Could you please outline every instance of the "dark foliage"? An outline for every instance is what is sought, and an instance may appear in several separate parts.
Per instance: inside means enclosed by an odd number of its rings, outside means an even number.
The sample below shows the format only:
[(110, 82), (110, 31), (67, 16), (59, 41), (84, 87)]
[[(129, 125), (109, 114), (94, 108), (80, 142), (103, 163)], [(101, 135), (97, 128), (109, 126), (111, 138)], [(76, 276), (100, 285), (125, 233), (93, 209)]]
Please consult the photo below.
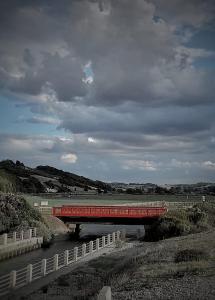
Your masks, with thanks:
[[(100, 181), (94, 181), (84, 177), (71, 173), (56, 169), (56, 168), (48, 166), (39, 166), (35, 169), (27, 167), (21, 162), (19, 161), (14, 162), (10, 160), (7, 160), (0, 162), (0, 191), (7, 192), (37, 193), (42, 193), (46, 192), (46, 189), (49, 188), (56, 189), (58, 192), (63, 193), (70, 192), (69, 186), (77, 186), (87, 189), (85, 188), (95, 187), (104, 191), (111, 190), (111, 187), (107, 184)], [(38, 175), (43, 177), (47, 177), (47, 181), (43, 182), (40, 181)], [(55, 184), (57, 180), (58, 184)]]

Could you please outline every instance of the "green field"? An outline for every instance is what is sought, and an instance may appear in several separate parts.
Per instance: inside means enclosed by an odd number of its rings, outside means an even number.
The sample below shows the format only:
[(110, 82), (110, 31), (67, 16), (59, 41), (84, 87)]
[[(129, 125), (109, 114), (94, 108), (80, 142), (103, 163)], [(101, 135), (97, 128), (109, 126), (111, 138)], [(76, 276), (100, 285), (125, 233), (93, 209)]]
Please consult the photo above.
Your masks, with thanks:
[[(47, 200), (50, 206), (59, 206), (67, 204), (73, 205), (74, 204), (84, 204), (105, 205), (133, 203), (149, 202), (156, 201), (179, 202), (198, 202), (203, 200), (201, 195), (194, 196), (194, 195), (185, 196), (187, 195), (127, 195), (121, 194), (117, 195), (112, 195), (76, 196), (69, 198), (62, 197), (58, 197), (54, 195), (50, 197), (45, 195), (43, 196), (34, 196), (25, 194), (24, 196), (28, 202), (32, 205), (35, 201), (40, 204), (41, 201)], [(206, 196), (206, 201), (215, 201), (215, 196)]]

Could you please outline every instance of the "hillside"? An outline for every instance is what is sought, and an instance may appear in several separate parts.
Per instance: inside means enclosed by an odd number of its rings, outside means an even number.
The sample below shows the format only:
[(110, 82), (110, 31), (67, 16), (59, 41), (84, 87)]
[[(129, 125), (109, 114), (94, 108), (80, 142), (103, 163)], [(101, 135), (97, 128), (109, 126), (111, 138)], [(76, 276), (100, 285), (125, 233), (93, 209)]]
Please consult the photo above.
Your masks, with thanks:
[(50, 166), (38, 166), (35, 168), (31, 168), (26, 166), (22, 163), (18, 161), (14, 162), (10, 160), (5, 160), (0, 162), (0, 191), (5, 192), (39, 193), (51, 192), (56, 193), (65, 193), (73, 191), (77, 189), (89, 190), (93, 189), (102, 190), (109, 190), (112, 188), (107, 184), (100, 181), (94, 181), (90, 179), (68, 172), (63, 171)]

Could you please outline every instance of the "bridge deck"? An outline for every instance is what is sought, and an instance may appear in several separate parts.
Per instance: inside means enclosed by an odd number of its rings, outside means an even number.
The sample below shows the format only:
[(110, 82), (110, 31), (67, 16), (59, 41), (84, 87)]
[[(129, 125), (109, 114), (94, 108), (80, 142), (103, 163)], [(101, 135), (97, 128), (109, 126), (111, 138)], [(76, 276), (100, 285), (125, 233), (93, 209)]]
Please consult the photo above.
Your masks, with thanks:
[(146, 207), (112, 206), (84, 206), (80, 205), (70, 206), (66, 205), (59, 207), (53, 207), (52, 214), (57, 217), (77, 217), (100, 218), (136, 218), (140, 219), (141, 218), (155, 218), (161, 216), (167, 212), (167, 207)]

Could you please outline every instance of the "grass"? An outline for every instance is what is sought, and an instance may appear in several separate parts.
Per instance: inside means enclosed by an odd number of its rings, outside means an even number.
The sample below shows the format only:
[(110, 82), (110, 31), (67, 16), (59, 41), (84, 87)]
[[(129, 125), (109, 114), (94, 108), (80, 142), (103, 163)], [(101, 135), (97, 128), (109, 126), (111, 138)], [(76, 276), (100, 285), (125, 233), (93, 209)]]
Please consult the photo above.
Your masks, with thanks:
[(175, 256), (175, 262), (177, 263), (184, 262), (197, 261), (204, 260), (208, 259), (209, 255), (208, 253), (202, 250), (196, 249), (186, 249), (184, 250), (178, 251)]
[[(179, 202), (199, 202), (203, 199), (201, 195), (194, 196), (196, 195), (190, 195), (187, 200), (187, 195), (132, 195), (122, 194), (110, 195), (78, 196), (80, 197), (74, 196), (71, 198), (59, 197), (55, 195), (50, 196), (50, 197), (46, 195), (42, 196), (33, 196), (26, 193), (25, 197), (32, 206), (34, 202), (40, 203), (40, 201), (46, 200), (49, 202), (49, 206), (58, 206), (69, 204), (94, 204), (101, 205), (105, 204), (106, 205), (119, 204), (133, 203), (133, 202), (137, 203), (146, 202), (156, 201)], [(215, 202), (215, 196), (206, 196), (206, 199)]]

